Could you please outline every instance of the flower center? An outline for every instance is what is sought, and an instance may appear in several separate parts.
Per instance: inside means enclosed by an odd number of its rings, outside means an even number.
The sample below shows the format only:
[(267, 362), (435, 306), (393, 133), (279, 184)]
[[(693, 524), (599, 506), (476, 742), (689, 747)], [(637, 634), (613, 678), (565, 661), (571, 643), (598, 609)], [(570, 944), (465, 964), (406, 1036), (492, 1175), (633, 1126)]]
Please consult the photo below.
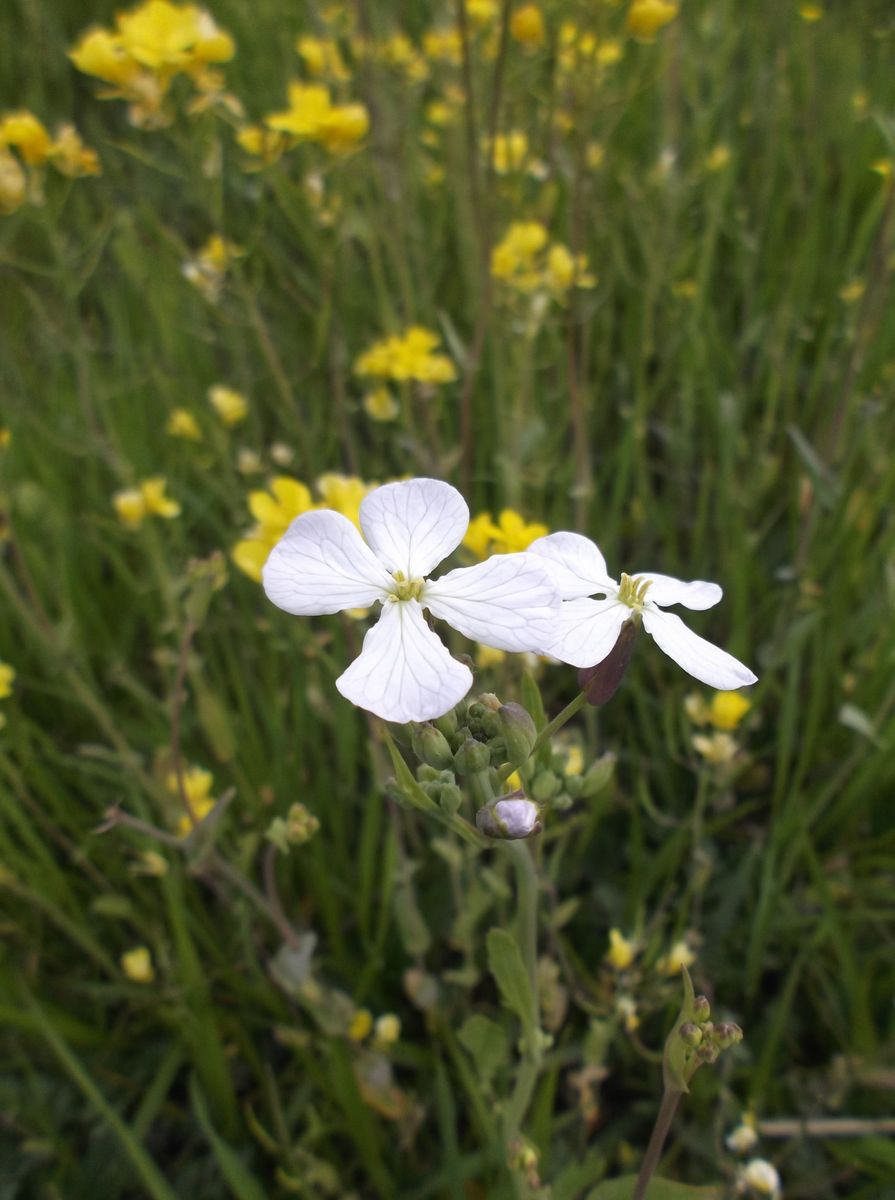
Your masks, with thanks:
[(618, 594), (618, 600), (632, 609), (637, 613), (642, 613), (644, 605), (646, 594), (653, 581), (638, 576), (633, 578), (625, 573), (622, 573)]
[(412, 600), (419, 600), (426, 580), (421, 578), (407, 579), (403, 572), (397, 571), (392, 574), (395, 582), (389, 598), (392, 602)]

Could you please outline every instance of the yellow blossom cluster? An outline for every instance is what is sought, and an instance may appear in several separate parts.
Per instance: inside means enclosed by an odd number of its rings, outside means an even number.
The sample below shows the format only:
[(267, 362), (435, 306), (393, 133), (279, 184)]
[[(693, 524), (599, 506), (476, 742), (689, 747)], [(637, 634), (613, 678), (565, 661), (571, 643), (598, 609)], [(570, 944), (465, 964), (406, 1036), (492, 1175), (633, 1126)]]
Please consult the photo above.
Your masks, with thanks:
[(78, 69), (111, 86), (100, 94), (105, 98), (116, 98), (128, 101), (130, 122), (140, 128), (157, 128), (171, 121), (165, 103), (172, 80), (179, 75), (187, 76), (199, 91), (213, 93), (220, 90), (221, 78), (211, 65), (227, 62), (233, 57), (235, 46), (232, 37), (218, 27), (208, 12), (194, 5), (178, 5), (165, 0), (149, 0), (133, 10), (117, 14), (113, 29), (94, 27), (86, 31), (68, 55)]
[(439, 334), (420, 326), (411, 326), (403, 334), (390, 336), (375, 343), (359, 356), (354, 367), (355, 373), (361, 376), (389, 379), (397, 382), (412, 381), (427, 384), (451, 383), (457, 376), (456, 367), (447, 355), (435, 352), (440, 342)]
[[(288, 89), (289, 108), (268, 115), (265, 119), (266, 126), (276, 133), (289, 135), (293, 145), (302, 142), (313, 142), (321, 144), (333, 154), (345, 153), (355, 148), (368, 132), (369, 120), (367, 109), (361, 103), (334, 104), (328, 87), (319, 83), (308, 84), (293, 80)], [(243, 149), (249, 148), (243, 139)]]
[(101, 170), (96, 152), (84, 145), (74, 126), (66, 123), (58, 127), (54, 138), (39, 119), (28, 110), (20, 110), (0, 116), (0, 214), (12, 213), (28, 200), (39, 204), (42, 199), (42, 170), (48, 163), (62, 174), (71, 178), (99, 174)]
[(339, 512), (358, 525), (360, 504), (366, 495), (377, 484), (367, 483), (356, 477), (327, 473), (317, 479), (316, 488), (321, 500), (316, 503), (307, 484), (289, 476), (278, 476), (271, 481), (269, 488), (252, 491), (248, 497), (248, 507), (256, 523), (233, 548), (231, 555), (234, 564), (256, 582), (260, 582), (262, 568), (270, 552), (296, 517), (314, 509), (327, 508)]
[(217, 303), (220, 298), (229, 268), (233, 262), (244, 254), (243, 248), (218, 234), (213, 234), (192, 258), (187, 259), (182, 266), (182, 274), (212, 304)]
[(594, 70), (610, 66), (618, 62), (623, 54), (622, 44), (617, 39), (599, 38), (591, 31), (583, 28), (571, 20), (566, 20), (560, 25), (557, 48), (557, 66), (560, 82), (567, 83), (580, 78), (586, 79), (592, 77)]
[(400, 1039), (401, 1029), (401, 1020), (395, 1013), (384, 1013), (375, 1020), (367, 1008), (359, 1008), (355, 1012), (348, 1027), (347, 1033), (350, 1040), (357, 1043), (364, 1042), (372, 1032), (374, 1048), (382, 1050), (394, 1045)]
[(215, 806), (216, 800), (212, 795), (213, 781), (212, 771), (192, 765), (182, 772), (179, 782), (176, 772), (171, 771), (166, 775), (165, 784), (167, 791), (181, 802), (185, 799), (188, 812), (180, 812), (176, 822), (176, 828), (179, 836), (187, 836), (195, 825), (204, 820)]
[(166, 480), (161, 477), (152, 477), (141, 482), (137, 487), (121, 490), (113, 495), (113, 505), (117, 515), (122, 524), (131, 529), (137, 529), (147, 516), (157, 516), (167, 519), (177, 518), (181, 511), (180, 504), (166, 495)]
[(626, 24), (628, 31), (636, 39), (643, 42), (653, 42), (658, 31), (673, 20), (678, 15), (679, 5), (669, 0), (633, 0), (627, 14)]
[(140, 945), (121, 955), (120, 964), (125, 977), (133, 982), (144, 984), (152, 983), (156, 979), (150, 951), (147, 947)]
[(526, 523), (522, 516), (513, 509), (508, 508), (501, 511), (496, 523), (489, 512), (482, 512), (471, 520), (462, 544), (477, 558), (482, 560), (495, 553), (514, 553), (526, 550), (533, 541), (549, 532), (548, 527), (540, 523)]
[[(9, 664), (0, 661), (0, 700), (8, 698), (12, 693), (12, 688), (16, 675), (15, 669)], [(4, 714), (0, 712), (0, 730), (6, 723), (6, 718)]]
[(588, 271), (588, 260), (585, 254), (573, 255), (566, 246), (558, 242), (550, 244), (548, 231), (542, 223), (537, 221), (521, 221), (512, 223), (503, 239), (493, 248), (491, 260), (491, 276), (516, 293), (528, 293), (541, 289), (548, 291), (558, 298), (562, 298), (573, 287), (593, 287), (597, 280)]

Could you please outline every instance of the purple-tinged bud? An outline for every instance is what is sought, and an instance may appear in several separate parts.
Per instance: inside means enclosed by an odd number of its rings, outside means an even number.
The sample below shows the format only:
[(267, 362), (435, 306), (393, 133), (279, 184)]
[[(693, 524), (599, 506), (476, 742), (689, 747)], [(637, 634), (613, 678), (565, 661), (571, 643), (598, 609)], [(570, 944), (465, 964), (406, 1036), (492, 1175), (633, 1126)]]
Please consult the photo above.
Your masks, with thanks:
[(541, 826), (537, 805), (518, 792), (496, 801), (480, 809), (476, 815), (476, 824), (481, 832), (492, 838), (503, 839), (523, 839), (540, 832)]
[(594, 666), (578, 670), (578, 685), (586, 695), (589, 703), (596, 706), (604, 705), (613, 697), (624, 677), (632, 656), (639, 625), (629, 619), (622, 626), (617, 640), (612, 650), (603, 660)]
[(699, 1046), (703, 1039), (703, 1034), (699, 1027), (692, 1022), (686, 1022), (679, 1028), (679, 1035), (688, 1046), (695, 1048)]
[(694, 999), (693, 1009), (694, 1019), (698, 1022), (702, 1022), (707, 1021), (710, 1016), (710, 1004), (707, 998), (703, 995), (699, 995)]

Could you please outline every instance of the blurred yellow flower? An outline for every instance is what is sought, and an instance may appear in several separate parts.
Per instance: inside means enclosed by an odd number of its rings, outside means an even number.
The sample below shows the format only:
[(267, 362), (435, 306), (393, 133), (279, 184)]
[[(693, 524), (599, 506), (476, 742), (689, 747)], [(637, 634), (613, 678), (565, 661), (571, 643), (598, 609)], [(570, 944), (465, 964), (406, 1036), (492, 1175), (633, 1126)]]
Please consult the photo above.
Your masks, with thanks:
[(840, 289), (839, 294), (840, 299), (847, 303), (853, 303), (861, 299), (866, 289), (866, 284), (864, 280), (860, 279), (854, 279)]
[(4, 147), (0, 144), (0, 213), (7, 214), (13, 212), (23, 204), (27, 196), (27, 178), (21, 165), (15, 157)]
[(234, 261), (245, 253), (242, 247), (218, 234), (212, 234), (193, 258), (186, 260), (182, 266), (182, 274), (211, 303), (216, 303), (220, 297), (227, 272)]
[[(211, 792), (213, 785), (213, 776), (211, 772), (197, 766), (189, 766), (182, 774), (183, 793), (186, 798), (190, 812), (198, 824), (214, 809), (216, 801)], [(184, 812), (179, 815), (177, 822), (177, 831), (180, 836), (187, 836), (193, 828), (193, 824), (188, 813)], [(167, 774), (165, 781), (166, 788), (171, 795), (179, 799), (181, 794), (176, 773), (172, 771)]]
[(48, 158), (52, 142), (49, 133), (40, 121), (31, 113), (25, 110), (7, 114), (0, 119), (0, 143), (15, 147), (21, 155), (24, 161), (30, 165), (39, 165), (45, 162)]
[(274, 545), (278, 542), (294, 518), (316, 507), (307, 486), (298, 480), (287, 476), (273, 478), (268, 491), (261, 490), (250, 492), (248, 499), (249, 508), (257, 524), (232, 548), (231, 557), (235, 565), (256, 582), (260, 582), (262, 567)]
[(0, 449), (6, 449), (11, 444), (12, 438), (12, 431), (7, 427), (0, 426)]
[(482, 644), (477, 644), (475, 660), (478, 668), (483, 670), (495, 666), (499, 665), (505, 661), (507, 653), (502, 650)]
[(236, 141), (243, 150), (260, 161), (256, 164), (248, 164), (246, 168), (256, 170), (263, 166), (271, 165), (279, 159), (289, 144), (288, 137), (283, 133), (255, 124), (243, 127), (236, 134)]
[(201, 431), (195, 417), (186, 408), (175, 408), (169, 415), (165, 427), (167, 433), (171, 436), (189, 440), (201, 440)]
[(739, 691), (720, 691), (715, 693), (709, 706), (708, 719), (714, 725), (716, 729), (728, 731), (735, 730), (751, 707), (751, 703)]
[(696, 957), (686, 940), (680, 940), (674, 944), (668, 954), (659, 958), (656, 964), (656, 968), (660, 973), (673, 977), (679, 975), (684, 967), (688, 968), (695, 962)]
[(302, 35), (297, 39), (296, 50), (309, 74), (315, 77), (325, 77), (338, 81), (345, 81), (350, 78), (350, 74), (343, 60), (337, 44), (333, 39), (323, 39), (308, 35)]
[(462, 60), (462, 44), (459, 30), (454, 28), (428, 30), (423, 37), (423, 51), (427, 58), (456, 65), (460, 64)]
[(101, 169), (98, 156), (95, 150), (85, 146), (79, 134), (73, 125), (65, 123), (57, 128), (56, 136), (50, 148), (49, 155), (54, 166), (63, 174), (71, 178), (101, 174)]
[(879, 159), (871, 164), (870, 169), (885, 179), (891, 178), (893, 174), (893, 163), (891, 159)]
[(546, 227), (539, 221), (522, 221), (512, 223), (504, 237), (492, 249), (491, 276), (516, 292), (527, 293), (543, 288), (561, 300), (572, 286), (591, 287), (596, 283), (595, 277), (588, 272), (588, 261), (586, 255), (573, 256), (570, 250), (562, 243), (555, 243), (548, 247), (549, 236)]
[(609, 930), (609, 947), (604, 957), (614, 969), (622, 971), (628, 968), (633, 962), (637, 953), (637, 949), (635, 943), (624, 936), (616, 927)]
[(637, 1010), (635, 1001), (631, 996), (625, 995), (619, 995), (616, 1001), (616, 1010), (621, 1018), (626, 1032), (633, 1033), (639, 1028), (640, 1020)]
[(731, 152), (729, 146), (723, 143), (719, 143), (710, 151), (705, 160), (705, 167), (710, 172), (717, 172), (722, 170), (731, 162)]
[(502, 175), (522, 169), (526, 164), (529, 154), (529, 145), (527, 136), (522, 130), (514, 130), (496, 135), (492, 148), (486, 143), (485, 147), (486, 153), (490, 150), (494, 170), (497, 174)]
[(723, 766), (731, 763), (739, 751), (739, 743), (727, 732), (717, 731), (709, 735), (694, 734), (692, 738), (692, 744), (699, 754), (709, 763), (716, 766)]
[(347, 1033), (350, 1040), (357, 1042), (363, 1041), (369, 1034), (373, 1027), (373, 1020), (372, 1015), (368, 1009), (362, 1008), (356, 1010), (348, 1028)]
[(268, 115), (265, 122), (271, 129), (290, 134), (298, 140), (318, 142), (334, 153), (344, 152), (353, 148), (365, 137), (369, 127), (369, 117), (365, 107), (357, 103), (333, 106), (328, 88), (321, 84), (307, 84), (292, 82), (288, 89), (289, 109)]
[(513, 12), (510, 22), (510, 33), (515, 40), (527, 48), (537, 48), (544, 44), (546, 36), (543, 14), (536, 4), (529, 3), (524, 5)]
[(436, 333), (420, 326), (412, 326), (401, 335), (393, 335), (375, 343), (359, 356), (354, 367), (355, 373), (361, 376), (370, 376), (402, 381), (413, 380), (423, 383), (446, 383), (456, 379), (457, 373), (453, 363), (446, 355), (434, 352), (441, 340)]
[(677, 16), (680, 6), (667, 0), (633, 0), (627, 15), (627, 29), (636, 39), (645, 42), (653, 41), (657, 32)]
[(401, 1032), (401, 1020), (395, 1013), (385, 1013), (376, 1019), (374, 1027), (374, 1041), (378, 1047), (385, 1047), (393, 1045), (399, 1040)]
[(562, 297), (573, 287), (588, 288), (594, 287), (597, 281), (595, 276), (588, 272), (588, 260), (585, 254), (574, 256), (566, 246), (560, 243), (554, 243), (548, 251), (545, 272), (547, 286), (555, 296)]
[(366, 393), (363, 398), (363, 407), (365, 412), (374, 420), (381, 422), (390, 422), (397, 418), (399, 411), (398, 403), (396, 399), (386, 386), (380, 386)]
[(161, 477), (153, 477), (143, 481), (135, 488), (121, 490), (113, 495), (113, 505), (120, 520), (126, 527), (137, 528), (145, 517), (153, 515), (168, 519), (176, 518), (181, 512), (181, 504), (165, 495), (166, 481)]
[(237, 470), (242, 474), (246, 475), (259, 474), (264, 471), (264, 463), (260, 454), (255, 450), (249, 447), (240, 447), (237, 452), (236, 461)]
[(345, 516), (360, 529), (359, 512), (361, 503), (367, 494), (379, 485), (374, 483), (368, 484), (359, 478), (332, 473), (327, 473), (319, 477), (316, 482), (316, 487), (324, 506), (340, 513)]
[(193, 5), (178, 6), (165, 0), (149, 0), (129, 13), (118, 13), (116, 20), (123, 49), (133, 60), (154, 71), (186, 70), (207, 62), (224, 62), (233, 57), (235, 47), (231, 37), (218, 28), (209, 14)]
[(123, 87), (133, 81), (140, 72), (140, 66), (125, 50), (121, 37), (101, 28), (93, 28), (84, 33), (78, 43), (69, 52), (68, 56), (78, 70), (112, 84)]
[(150, 952), (146, 946), (138, 946), (120, 956), (120, 964), (123, 972), (127, 978), (133, 982), (147, 984), (152, 982), (155, 978), (155, 973), (152, 963)]
[(209, 388), (207, 395), (208, 401), (221, 421), (226, 425), (231, 427), (244, 420), (248, 412), (248, 403), (246, 397), (241, 393), (224, 385), (217, 384)]
[(508, 508), (501, 511), (495, 524), (489, 512), (480, 513), (471, 520), (462, 543), (468, 549), (479, 559), (483, 559), (494, 553), (513, 553), (525, 550), (538, 538), (546, 535), (549, 531), (546, 525), (539, 523), (526, 523), (523, 517), (513, 509)]
[(4, 699), (8, 697), (12, 694), (12, 685), (16, 676), (16, 671), (12, 666), (4, 662), (0, 662), (0, 699)]
[(824, 10), (820, 5), (811, 3), (804, 3), (799, 6), (798, 12), (803, 21), (810, 23), (816, 22), (822, 19), (824, 15)]

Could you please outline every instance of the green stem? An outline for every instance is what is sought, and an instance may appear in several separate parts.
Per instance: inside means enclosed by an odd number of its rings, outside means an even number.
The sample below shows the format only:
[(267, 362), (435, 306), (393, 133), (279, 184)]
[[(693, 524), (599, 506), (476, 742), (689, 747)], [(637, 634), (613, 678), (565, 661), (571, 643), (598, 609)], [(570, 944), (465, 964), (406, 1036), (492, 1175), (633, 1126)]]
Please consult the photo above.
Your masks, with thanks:
[[(532, 1001), (531, 1028), (537, 1031), (540, 1021), (540, 1011), (537, 981), (537, 942), (538, 926), (537, 917), (538, 883), (536, 870), (529, 845), (521, 840), (504, 843), (513, 860), (517, 886), (518, 921), (516, 935), (529, 979)], [(508, 1149), (518, 1134), (533, 1093), (540, 1067), (540, 1051), (536, 1045), (526, 1044), (525, 1053), (506, 1112), (504, 1122), (505, 1141)]]
[(648, 1184), (658, 1165), (666, 1138), (671, 1126), (682, 1092), (679, 1090), (670, 1088), (665, 1091), (651, 1136), (632, 1195), (632, 1200), (645, 1200)]
[[(582, 709), (587, 702), (586, 692), (582, 692), (572, 701), (552, 720), (539, 732), (532, 746), (529, 757), (533, 757), (545, 743), (577, 713)], [(516, 769), (514, 764), (508, 762), (500, 769), (499, 778), (502, 782)]]

